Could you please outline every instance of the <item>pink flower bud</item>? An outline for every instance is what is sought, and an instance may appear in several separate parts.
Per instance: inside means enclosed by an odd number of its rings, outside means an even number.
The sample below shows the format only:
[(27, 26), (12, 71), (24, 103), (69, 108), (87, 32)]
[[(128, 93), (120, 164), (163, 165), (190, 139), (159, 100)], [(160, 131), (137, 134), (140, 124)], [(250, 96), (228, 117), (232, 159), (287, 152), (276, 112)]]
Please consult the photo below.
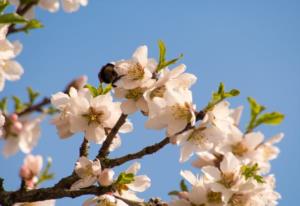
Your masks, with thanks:
[(181, 199), (185, 199), (188, 200), (188, 192), (184, 191), (178, 193), (178, 197)]
[(16, 113), (12, 113), (14, 114), (11, 114), (10, 119), (14, 122), (18, 120), (18, 115)]
[(20, 169), (19, 174), (20, 177), (25, 180), (30, 179), (32, 178), (32, 174), (29, 168), (23, 165)]
[(20, 132), (22, 129), (23, 128), (23, 124), (21, 122), (17, 121), (13, 123), (13, 128), (16, 132)]
[(98, 181), (101, 186), (108, 186), (112, 184), (113, 182), (114, 171), (110, 169), (104, 169), (100, 175), (98, 177)]

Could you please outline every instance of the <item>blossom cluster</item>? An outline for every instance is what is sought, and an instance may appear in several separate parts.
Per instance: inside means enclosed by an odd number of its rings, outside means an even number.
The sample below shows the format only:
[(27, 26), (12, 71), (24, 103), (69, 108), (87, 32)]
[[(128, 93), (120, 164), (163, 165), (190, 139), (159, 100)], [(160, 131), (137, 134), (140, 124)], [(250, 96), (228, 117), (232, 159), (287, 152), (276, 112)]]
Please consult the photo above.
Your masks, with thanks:
[[(158, 61), (148, 57), (148, 46), (139, 46), (133, 54), (132, 58), (109, 63), (102, 68), (99, 74), (100, 84), (98, 88), (88, 84), (85, 77), (79, 78), (80, 86), (71, 85), (65, 92), (57, 92), (51, 96), (51, 104), (58, 111), (51, 121), (56, 127), (60, 139), (67, 139), (78, 133), (83, 133), (86, 142), (98, 144), (103, 144), (112, 133), (121, 118), (125, 117), (124, 123), (120, 125), (107, 150), (112, 151), (121, 146), (121, 137), (119, 133), (127, 133), (133, 131), (133, 125), (126, 117), (136, 112), (140, 112), (147, 117), (145, 127), (149, 129), (164, 130), (171, 143), (180, 147), (179, 163), (185, 163), (194, 156), (197, 158), (191, 164), (203, 173), (196, 176), (189, 170), (182, 170), (181, 174), (184, 179), (191, 184), (190, 190), (185, 186), (179, 191), (174, 191), (170, 193), (174, 197), (168, 205), (173, 206), (253, 206), (269, 206), (276, 205), (280, 195), (275, 190), (275, 180), (274, 175), (270, 174), (270, 161), (278, 157), (279, 149), (274, 145), (283, 139), (283, 134), (279, 134), (266, 140), (263, 133), (254, 130), (259, 124), (278, 124), (284, 117), (278, 113), (260, 114), (265, 108), (250, 98), (252, 117), (246, 133), (239, 126), (243, 107), (232, 109), (226, 98), (238, 95), (237, 89), (226, 93), (222, 83), (218, 92), (213, 94), (212, 100), (202, 111), (197, 111), (192, 96), (191, 88), (198, 78), (194, 75), (186, 72), (186, 65), (180, 64), (171, 70), (171, 65), (177, 62), (178, 58), (166, 62), (164, 45), (160, 44), (160, 56)], [(75, 165), (74, 171), (78, 178), (69, 188), (74, 191), (94, 186), (109, 187), (114, 188), (109, 193), (91, 198), (84, 202), (83, 206), (102, 205), (114, 205), (123, 206), (127, 205), (126, 200), (139, 202), (144, 201), (135, 194), (144, 191), (151, 186), (151, 179), (145, 175), (136, 175), (142, 165), (136, 162), (116, 177), (113, 169), (106, 166), (102, 158), (91, 160), (82, 153)], [(2, 113), (0, 117), (0, 137), (7, 141), (3, 151), (6, 156), (13, 154), (20, 149), (25, 153), (29, 153), (36, 144), (40, 133), (39, 124), (43, 117), (31, 120), (26, 116), (20, 116), (16, 113), (9, 115)], [(27, 188), (32, 189), (36, 187), (36, 179), (41, 169), (42, 157), (29, 155), (25, 159), (20, 171), (20, 175), (26, 184)]]

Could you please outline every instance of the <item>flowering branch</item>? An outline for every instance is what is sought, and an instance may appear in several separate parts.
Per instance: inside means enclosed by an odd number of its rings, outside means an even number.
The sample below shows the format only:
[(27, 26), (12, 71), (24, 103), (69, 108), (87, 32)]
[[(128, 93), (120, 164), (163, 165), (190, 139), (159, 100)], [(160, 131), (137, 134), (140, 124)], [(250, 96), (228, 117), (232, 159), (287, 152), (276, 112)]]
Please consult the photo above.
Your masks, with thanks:
[(72, 191), (68, 189), (54, 187), (37, 189), (26, 191), (22, 191), (6, 192), (4, 191), (0, 192), (0, 201), (1, 205), (6, 206), (10, 206), (17, 202), (30, 202), (46, 200), (54, 199), (58, 199), (66, 197), (75, 198), (84, 195), (102, 195), (108, 192), (112, 191), (112, 187), (103, 187), (92, 186), (78, 190)]

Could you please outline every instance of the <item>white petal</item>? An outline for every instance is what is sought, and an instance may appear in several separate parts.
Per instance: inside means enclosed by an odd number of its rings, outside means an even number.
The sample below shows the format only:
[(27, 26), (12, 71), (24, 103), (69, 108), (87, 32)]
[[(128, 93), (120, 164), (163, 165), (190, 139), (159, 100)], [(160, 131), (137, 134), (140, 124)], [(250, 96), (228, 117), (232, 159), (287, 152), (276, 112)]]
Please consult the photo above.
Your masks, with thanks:
[(147, 46), (143, 45), (145, 46), (141, 46), (137, 48), (132, 57), (133, 57), (133, 59), (140, 63), (142, 67), (145, 67), (147, 63), (148, 59), (148, 50)]
[(264, 135), (260, 132), (251, 132), (253, 133), (246, 134), (245, 137), (244, 141), (246, 145), (250, 150), (254, 150), (261, 142), (262, 144), (263, 138), (264, 140)]
[(123, 113), (126, 114), (131, 114), (137, 111), (136, 103), (132, 100), (127, 100), (123, 102), (122, 101), (121, 108)]
[(191, 171), (187, 170), (184, 170), (180, 172), (180, 175), (192, 185), (196, 185), (198, 181), (197, 178)]
[(22, 67), (18, 62), (14, 61), (5, 61), (4, 70), (5, 73), (4, 74), (6, 79), (11, 80), (9, 81), (14, 81), (19, 80), (21, 76), (24, 72), (23, 68)]
[(220, 165), (220, 168), (223, 173), (228, 173), (236, 171), (240, 169), (240, 163), (238, 159), (230, 152), (224, 155), (224, 158)]
[(135, 174), (140, 170), (141, 166), (141, 164), (137, 162), (134, 162), (126, 171), (126, 173), (131, 173)]
[(187, 143), (184, 144), (181, 148), (180, 156), (180, 160), (178, 160), (182, 163), (188, 160), (190, 160), (188, 159), (192, 156), (193, 152), (193, 145), (187, 142)]
[(146, 190), (146, 189), (150, 187), (151, 183), (151, 182), (150, 178), (145, 175), (140, 175), (142, 176), (135, 176), (134, 178), (134, 182), (131, 183), (127, 185), (129, 189), (137, 192), (142, 192)]
[(88, 177), (81, 179), (77, 181), (71, 186), (70, 190), (77, 190), (79, 189), (88, 187), (92, 185), (97, 181), (96, 177), (92, 176), (88, 176)]
[(221, 174), (218, 168), (217, 168), (213, 166), (206, 166), (202, 168), (202, 172), (204, 173), (206, 177), (212, 180), (217, 181), (221, 179)]

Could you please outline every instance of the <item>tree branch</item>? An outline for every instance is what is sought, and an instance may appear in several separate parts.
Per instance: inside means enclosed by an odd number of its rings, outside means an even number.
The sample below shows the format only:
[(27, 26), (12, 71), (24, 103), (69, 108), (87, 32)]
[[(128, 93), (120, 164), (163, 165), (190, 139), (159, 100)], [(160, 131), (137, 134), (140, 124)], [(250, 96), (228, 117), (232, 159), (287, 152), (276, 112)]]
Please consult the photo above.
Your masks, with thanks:
[(139, 151), (135, 153), (129, 154), (118, 158), (112, 159), (108, 159), (105, 161), (105, 165), (110, 168), (124, 164), (124, 163), (132, 160), (141, 158), (145, 156), (145, 155), (149, 155), (154, 153), (158, 151), (168, 144), (170, 142), (169, 137), (165, 137), (163, 140), (158, 143), (154, 144), (155, 145), (148, 146)]
[(10, 206), (18, 202), (33, 202), (54, 199), (58, 199), (66, 197), (75, 198), (84, 195), (98, 195), (96, 196), (102, 195), (113, 190), (113, 186), (107, 187), (102, 187), (93, 186), (85, 188), (79, 190), (73, 191), (63, 188), (58, 188), (54, 187), (37, 189), (26, 191), (3, 192), (0, 192), (0, 202), (2, 206)]
[(79, 152), (79, 157), (83, 156), (87, 157), (89, 153), (89, 143), (88, 141), (84, 136), (83, 141), (80, 147)]
[(99, 154), (95, 157), (98, 158), (100, 160), (105, 157), (109, 154), (109, 148), (113, 140), (121, 127), (126, 121), (126, 119), (128, 115), (122, 114), (121, 115), (118, 120), (114, 127), (112, 128), (110, 132), (107, 136), (107, 137), (98, 153)]

